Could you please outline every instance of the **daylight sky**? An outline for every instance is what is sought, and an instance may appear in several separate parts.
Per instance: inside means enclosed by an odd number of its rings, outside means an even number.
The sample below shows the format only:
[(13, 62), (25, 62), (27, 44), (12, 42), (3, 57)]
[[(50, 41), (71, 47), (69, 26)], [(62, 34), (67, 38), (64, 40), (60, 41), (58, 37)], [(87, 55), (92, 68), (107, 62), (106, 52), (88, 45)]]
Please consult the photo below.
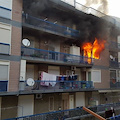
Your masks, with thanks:
[(120, 0), (108, 0), (109, 4), (108, 3), (109, 11), (109, 15), (115, 16), (120, 18)]
[[(115, 17), (119, 17), (120, 19), (120, 0), (107, 0), (108, 2), (108, 15), (115, 16)], [(76, 2), (81, 3), (81, 4), (85, 5), (87, 0), (76, 0)], [(91, 8), (97, 9), (98, 8), (100, 4), (95, 5), (93, 4), (89, 7), (93, 7)], [(70, 3), (74, 4), (73, 1), (75, 0), (61, 0), (64, 1), (68, 1), (68, 3)], [(99, 1), (101, 0), (97, 0), (95, 1)], [(88, 1), (89, 1), (90, 0), (88, 0)]]
[[(115, 16), (120, 18), (120, 0), (108, 0), (108, 14), (112, 16)], [(75, 1), (79, 2), (84, 5), (86, 2), (86, 0), (77, 0)], [(92, 6), (90, 6), (96, 9), (99, 5), (94, 6), (96, 5)]]

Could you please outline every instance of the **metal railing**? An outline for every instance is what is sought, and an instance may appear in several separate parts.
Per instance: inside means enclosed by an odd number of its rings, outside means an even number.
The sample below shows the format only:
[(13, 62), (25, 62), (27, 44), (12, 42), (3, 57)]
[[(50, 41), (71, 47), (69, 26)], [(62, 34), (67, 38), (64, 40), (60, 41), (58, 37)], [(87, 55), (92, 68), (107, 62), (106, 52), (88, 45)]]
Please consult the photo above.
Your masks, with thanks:
[[(67, 120), (67, 118), (70, 118), (79, 117), (80, 120), (80, 117), (87, 115), (88, 117), (88, 113), (81, 108), (83, 107), (77, 107), (79, 108), (64, 110), (56, 111), (45, 113), (38, 114), (26, 116), (14, 118), (6, 119), (4, 120)], [(110, 110), (112, 106), (115, 110), (116, 110), (120, 109), (120, 103), (112, 103), (110, 104), (106, 104), (90, 107), (89, 108), (89, 109), (95, 112), (101, 114), (99, 113), (103, 113), (104, 114), (106, 107), (108, 111), (109, 110)]]
[(2, 92), (7, 91), (8, 83), (7, 79), (6, 81), (4, 80), (0, 80), (0, 92)]
[(109, 63), (110, 63), (110, 67), (115, 68), (120, 68), (120, 62), (110, 60)]
[(111, 117), (107, 120), (120, 120), (120, 115), (118, 115), (114, 117)]
[(23, 14), (23, 23), (24, 23), (35, 26), (39, 28), (41, 28), (45, 30), (46, 32), (46, 30), (51, 31), (55, 33), (58, 33), (66, 36), (75, 37), (79, 37), (80, 35), (80, 34), (78, 30), (75, 30), (71, 28), (64, 26), (60, 26), (62, 25), (55, 24), (49, 21), (44, 20), (39, 18), (34, 17), (27, 14)]
[(109, 47), (115, 49), (119, 49), (120, 51), (120, 43), (115, 42), (111, 42)]
[(20, 85), (22, 89), (19, 90), (39, 90), (44, 92), (50, 90), (56, 91), (67, 90), (69, 91), (78, 90), (78, 91), (82, 89), (88, 89), (93, 88), (91, 89), (95, 88), (93, 86), (93, 82), (91, 81), (74, 81), (70, 80), (72, 81), (67, 80), (61, 81), (63, 80), (57, 81), (59, 80), (55, 81), (50, 80), (52, 81), (35, 80), (35, 82), (34, 86), (31, 87), (27, 85), (26, 81), (23, 81), (19, 83), (22, 85)]
[(9, 54), (10, 50), (10, 44), (2, 43), (0, 43), (0, 54)]
[[(41, 49), (26, 47), (22, 47), (21, 50), (21, 56), (29, 57), (33, 57), (43, 59), (46, 61), (47, 60), (58, 61), (66, 63), (74, 63), (79, 65), (80, 64), (93, 64), (93, 59), (91, 58), (86, 57), (82, 56), (75, 55), (63, 53), (51, 51)], [(91, 63), (88, 63), (88, 58), (90, 62), (91, 60)]]
[(110, 83), (110, 87), (113, 88), (120, 88), (120, 82), (112, 81)]

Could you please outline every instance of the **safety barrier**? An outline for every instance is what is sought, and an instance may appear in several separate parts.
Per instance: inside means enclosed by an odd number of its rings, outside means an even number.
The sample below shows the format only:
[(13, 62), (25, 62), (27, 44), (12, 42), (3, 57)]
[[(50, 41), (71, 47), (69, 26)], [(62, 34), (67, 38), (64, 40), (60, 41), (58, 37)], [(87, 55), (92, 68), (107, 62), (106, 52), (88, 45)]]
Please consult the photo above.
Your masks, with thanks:
[[(50, 51), (41, 49), (26, 47), (22, 47), (21, 50), (21, 56), (29, 57), (33, 58), (31, 57), (43, 59), (46, 61), (47, 60), (57, 61), (56, 62), (58, 61), (66, 63), (70, 63), (81, 64), (93, 64), (93, 59), (91, 58), (86, 57), (82, 56), (75, 55), (69, 54), (58, 52)], [(88, 58), (90, 62), (91, 60), (91, 63), (88, 63)]]

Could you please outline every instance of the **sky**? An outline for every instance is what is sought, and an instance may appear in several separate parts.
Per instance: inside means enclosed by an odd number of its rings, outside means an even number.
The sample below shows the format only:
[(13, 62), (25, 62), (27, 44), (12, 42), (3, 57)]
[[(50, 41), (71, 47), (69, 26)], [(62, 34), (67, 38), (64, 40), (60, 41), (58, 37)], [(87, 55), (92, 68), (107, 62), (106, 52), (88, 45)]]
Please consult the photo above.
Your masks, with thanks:
[(108, 0), (109, 5), (108, 3), (109, 11), (109, 13), (108, 14), (113, 16), (118, 17), (120, 18), (120, 0)]
[[(108, 2), (108, 15), (115, 16), (115, 17), (119, 17), (120, 19), (120, 0), (107, 0)], [(85, 4), (87, 0), (76, 0), (76, 2), (78, 2), (84, 5), (85, 5)], [(97, 9), (99, 6), (99, 4), (95, 5), (91, 5), (91, 7), (94, 7), (92, 8)], [(64, 1), (69, 1), (69, 2), (74, 4), (73, 1), (75, 0), (61, 0)], [(101, 0), (97, 0), (95, 1), (99, 1)]]

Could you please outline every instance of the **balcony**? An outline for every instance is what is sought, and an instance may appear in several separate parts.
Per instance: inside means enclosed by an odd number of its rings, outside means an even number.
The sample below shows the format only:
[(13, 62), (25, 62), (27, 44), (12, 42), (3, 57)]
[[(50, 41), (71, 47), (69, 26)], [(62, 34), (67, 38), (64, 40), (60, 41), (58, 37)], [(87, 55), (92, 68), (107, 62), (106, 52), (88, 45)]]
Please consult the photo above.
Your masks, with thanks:
[[(57, 52), (50, 51), (41, 49), (32, 48), (28, 47), (30, 48), (26, 47), (22, 47), (21, 50), (22, 50), (21, 53), (22, 58), (28, 60), (34, 60), (36, 61), (56, 64), (56, 63), (59, 64), (63, 64), (67, 65), (65, 64), (72, 65), (84, 66), (88, 67), (86, 66), (90, 66), (94, 63), (93, 62), (92, 58), (89, 58), (81, 56), (69, 54)], [(88, 58), (90, 62), (91, 60), (91, 63), (88, 63)]]
[(120, 82), (115, 82), (117, 81), (113, 80), (110, 82), (110, 88), (120, 88)]
[(59, 25), (51, 22), (49, 21), (48, 21), (34, 17), (27, 14), (23, 14), (23, 26), (26, 26), (39, 29), (39, 30), (50, 33), (59, 35), (69, 37), (76, 38), (77, 36), (77, 39), (80, 35), (79, 31), (77, 30), (72, 29), (68, 27)]
[(0, 43), (0, 54), (5, 54), (9, 55), (10, 49), (10, 45), (5, 43)]
[(110, 60), (110, 67), (113, 68), (120, 68), (120, 62)]
[(109, 48), (111, 49), (109, 50), (120, 51), (120, 43), (115, 42), (111, 42)]
[(76, 91), (87, 90), (87, 89), (89, 90), (94, 88), (93, 86), (93, 82), (91, 81), (68, 81), (70, 80), (66, 81), (67, 80), (63, 81), (57, 81), (59, 80), (55, 81), (47, 81), (39, 80), (35, 80), (35, 82), (34, 86), (31, 86), (33, 87), (27, 85), (26, 81), (21, 81), (20, 84), (20, 91), (32, 91), (30, 90), (37, 92), (35, 91), (39, 91), (39, 93), (41, 93), (46, 92), (44, 93), (51, 92), (57, 92), (72, 91)]

